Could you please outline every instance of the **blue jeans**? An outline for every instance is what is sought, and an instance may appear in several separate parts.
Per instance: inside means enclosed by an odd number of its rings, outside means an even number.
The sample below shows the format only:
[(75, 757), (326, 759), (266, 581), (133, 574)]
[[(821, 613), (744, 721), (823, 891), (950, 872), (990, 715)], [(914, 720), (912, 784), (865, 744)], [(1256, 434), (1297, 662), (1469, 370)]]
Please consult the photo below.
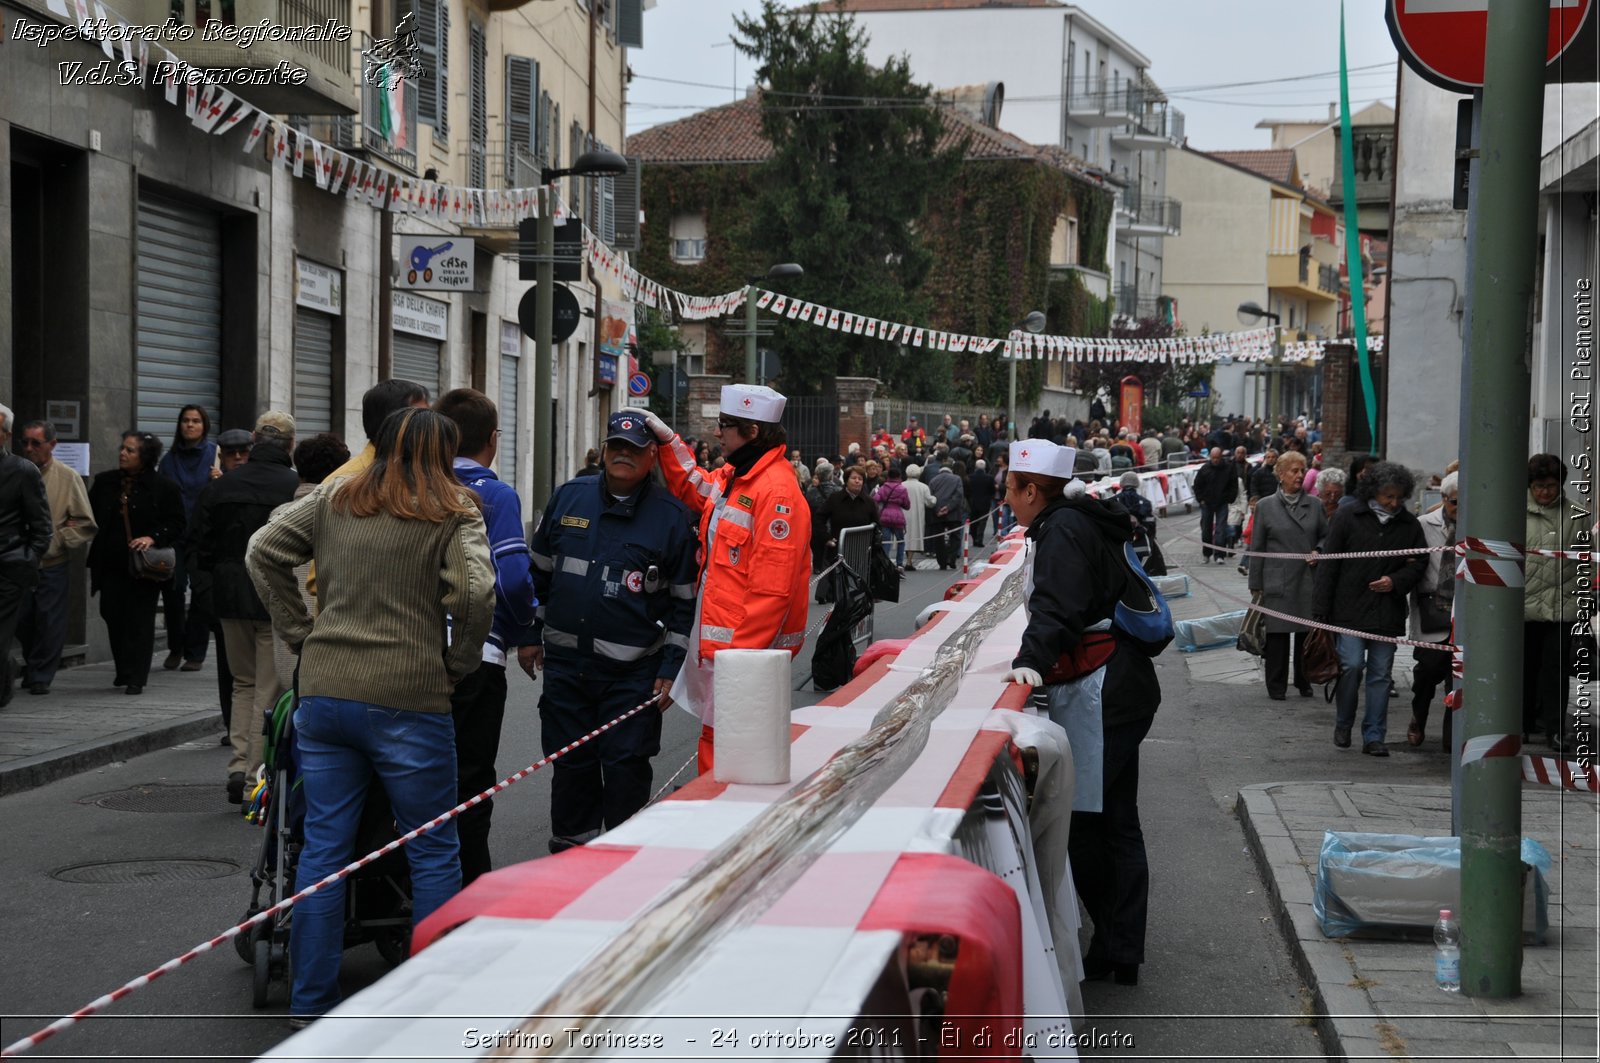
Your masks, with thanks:
[[(370, 776), (375, 771), (387, 791), (398, 830), (408, 832), (456, 804), (456, 773), (453, 720), (450, 714), (397, 710), (363, 702), (314, 696), (302, 698), (294, 719), (306, 801), (305, 840), (294, 885), (297, 890), (325, 878), (358, 857), (354, 847)], [(293, 915), (291, 939), (291, 1014), (318, 1017), (339, 1003), (338, 978), (344, 942), (345, 884), (342, 880), (297, 903)], [(413, 926), (459, 892), (461, 879), (456, 822), (452, 820), (409, 842), (405, 848), (410, 868)]]
[(1336, 725), (1344, 729), (1352, 726), (1365, 675), (1366, 707), (1361, 727), (1362, 744), (1385, 741), (1390, 678), (1396, 647), (1394, 643), (1339, 634), (1335, 638), (1336, 650), (1343, 672), (1336, 688)]
[(881, 527), (882, 548), (886, 556), (898, 566), (905, 566), (905, 547), (906, 535), (904, 527), (892, 527), (885, 525)]

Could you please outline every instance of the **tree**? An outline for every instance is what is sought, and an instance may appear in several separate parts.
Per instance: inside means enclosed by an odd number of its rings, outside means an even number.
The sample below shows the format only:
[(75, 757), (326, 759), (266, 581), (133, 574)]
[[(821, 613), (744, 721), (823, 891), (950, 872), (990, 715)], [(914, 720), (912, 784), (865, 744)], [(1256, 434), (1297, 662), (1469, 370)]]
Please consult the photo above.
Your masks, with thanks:
[[(756, 62), (762, 93), (762, 130), (774, 151), (760, 171), (748, 238), (752, 274), (775, 262), (798, 261), (806, 275), (781, 286), (787, 295), (892, 321), (927, 321), (931, 305), (919, 291), (931, 260), (917, 229), (931, 193), (947, 185), (958, 167), (963, 146), (938, 147), (944, 126), (931, 104), (929, 88), (914, 83), (903, 57), (874, 68), (865, 58), (866, 35), (843, 10), (789, 9), (765, 0), (757, 17), (735, 17), (737, 47)], [(829, 391), (836, 376), (872, 375), (907, 395), (948, 389), (950, 355), (916, 348), (902, 354), (894, 344), (780, 319), (772, 343), (785, 354), (784, 386), (797, 391)]]

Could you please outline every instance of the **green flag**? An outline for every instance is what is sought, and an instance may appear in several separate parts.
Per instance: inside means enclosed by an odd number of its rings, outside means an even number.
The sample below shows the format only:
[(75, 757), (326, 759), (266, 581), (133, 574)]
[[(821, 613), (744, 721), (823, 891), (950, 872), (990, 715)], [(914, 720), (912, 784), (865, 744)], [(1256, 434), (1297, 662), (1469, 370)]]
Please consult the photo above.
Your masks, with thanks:
[(1352, 320), (1362, 393), (1372, 450), (1376, 451), (1378, 438), (1376, 419), (1376, 399), (1369, 354), (1365, 307), (1365, 296), (1362, 277), (1352, 130), (1345, 37), (1344, 4), (1341, 0), (1340, 41), (1340, 122), (1343, 205), (1345, 218), (1347, 271), (1350, 283)]

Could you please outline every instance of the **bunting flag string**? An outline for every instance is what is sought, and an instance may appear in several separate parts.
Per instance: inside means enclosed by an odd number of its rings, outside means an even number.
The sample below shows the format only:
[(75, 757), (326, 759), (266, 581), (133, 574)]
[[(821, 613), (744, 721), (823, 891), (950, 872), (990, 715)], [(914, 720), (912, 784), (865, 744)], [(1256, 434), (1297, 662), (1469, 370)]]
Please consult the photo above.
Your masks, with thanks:
[[(206, 84), (196, 71), (165, 48), (134, 33), (127, 20), (98, 0), (92, 3), (109, 30), (101, 44), (109, 57), (112, 41), (138, 38), (138, 67), (163, 71), (163, 95), (169, 105), (182, 108), (196, 128), (209, 135), (222, 135), (245, 126), (244, 153), (255, 152), (265, 136), (267, 161), (303, 178), (308, 160), (316, 187), (371, 206), (469, 227), (510, 228), (548, 205), (559, 225), (571, 216), (567, 205), (551, 190), (529, 187), (500, 190), (452, 186), (392, 173), (348, 154), (274, 118), (224, 88)], [(946, 332), (911, 323), (889, 321), (764, 290), (742, 288), (712, 296), (697, 296), (671, 289), (635, 271), (624, 254), (607, 245), (585, 226), (581, 234), (585, 253), (594, 269), (615, 279), (629, 299), (688, 320), (705, 320), (741, 311), (748, 293), (753, 293), (758, 307), (784, 319), (905, 346), (956, 353), (991, 354), (998, 350), (1005, 359), (1047, 359), (1079, 363), (1147, 362), (1198, 365), (1228, 359), (1264, 363), (1273, 357), (1272, 331), (1268, 327), (1229, 333), (1145, 339), (1040, 335), (1017, 332), (1005, 339)], [(1283, 344), (1280, 357), (1287, 362), (1318, 361), (1324, 354), (1328, 342), (1318, 338)], [(90, 0), (58, 0), (45, 0), (48, 10), (67, 21), (86, 23)], [(1382, 335), (1369, 337), (1369, 352), (1383, 351)], [(159, 65), (152, 67), (148, 58), (153, 48)]]

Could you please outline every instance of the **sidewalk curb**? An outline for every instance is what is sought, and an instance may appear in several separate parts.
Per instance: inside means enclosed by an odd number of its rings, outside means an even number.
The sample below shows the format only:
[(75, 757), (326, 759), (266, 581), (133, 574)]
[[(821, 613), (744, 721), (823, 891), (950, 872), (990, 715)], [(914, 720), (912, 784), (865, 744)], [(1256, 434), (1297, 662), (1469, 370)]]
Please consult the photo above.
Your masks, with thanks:
[(215, 708), (198, 712), (191, 716), (144, 728), (125, 731), (14, 761), (0, 768), (0, 798), (29, 790), (118, 761), (220, 733), (222, 724)]
[(1340, 944), (1324, 936), (1312, 910), (1312, 887), (1287, 825), (1269, 792), (1284, 783), (1260, 783), (1240, 788), (1235, 808), (1262, 879), (1270, 894), (1279, 927), (1296, 967), (1313, 998), (1317, 1030), (1330, 1058), (1342, 1060), (1372, 1056), (1377, 1043), (1379, 1018), (1366, 992), (1349, 984), (1358, 977), (1349, 957)]

